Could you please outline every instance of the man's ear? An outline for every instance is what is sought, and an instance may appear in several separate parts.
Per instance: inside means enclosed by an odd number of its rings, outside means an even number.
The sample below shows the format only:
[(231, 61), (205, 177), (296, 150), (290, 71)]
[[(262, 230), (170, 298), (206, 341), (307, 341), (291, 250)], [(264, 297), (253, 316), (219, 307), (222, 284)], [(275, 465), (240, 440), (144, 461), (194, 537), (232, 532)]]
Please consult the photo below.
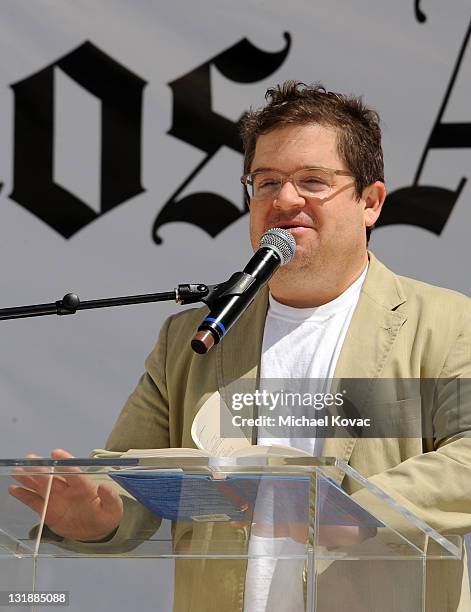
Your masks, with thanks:
[(380, 215), (383, 204), (386, 197), (386, 189), (384, 183), (379, 180), (365, 188), (362, 195), (362, 199), (365, 204), (364, 212), (365, 226), (368, 227), (372, 227), (376, 222)]

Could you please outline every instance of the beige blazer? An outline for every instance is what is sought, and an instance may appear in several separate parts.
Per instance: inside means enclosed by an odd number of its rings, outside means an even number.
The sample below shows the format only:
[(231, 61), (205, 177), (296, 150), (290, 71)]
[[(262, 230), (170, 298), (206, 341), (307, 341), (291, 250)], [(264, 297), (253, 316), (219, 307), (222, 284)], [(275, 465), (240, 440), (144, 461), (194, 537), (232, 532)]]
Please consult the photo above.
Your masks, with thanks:
[[(370, 254), (370, 266), (336, 367), (335, 378), (471, 378), (471, 300), (460, 294), (395, 275)], [(205, 356), (197, 355), (188, 347), (205, 309), (186, 311), (168, 319), (162, 328), (157, 345), (146, 361), (146, 371), (128, 400), (108, 440), (107, 449), (124, 450), (131, 448), (182, 447), (193, 446), (190, 431), (194, 417), (203, 402), (216, 390), (223, 392), (230, 382), (243, 378), (257, 379), (267, 304), (267, 291), (261, 293), (224, 340)], [(469, 402), (463, 405), (458, 419), (451, 412), (445, 399), (430, 411), (419, 402), (403, 402), (400, 406), (406, 418), (430, 418), (435, 434), (428, 439), (411, 438), (361, 439), (326, 439), (323, 454), (342, 458), (440, 532), (448, 534), (463, 534), (471, 531), (471, 413)], [(245, 564), (237, 560), (185, 561), (177, 562), (175, 610), (179, 612), (242, 612)], [(464, 563), (448, 561), (432, 561), (427, 568), (427, 612), (470, 612), (471, 606), (467, 573)], [(227, 537), (227, 526), (217, 526), (210, 531), (205, 527), (177, 531), (174, 542), (177, 549), (190, 552), (204, 540), (208, 551), (219, 537)], [(157, 524), (144, 510), (128, 512), (114, 539), (103, 546), (112, 550), (121, 546), (130, 533), (150, 534)], [(399, 609), (390, 601), (363, 603), (352, 589), (348, 610)], [(247, 532), (232, 527), (231, 540), (239, 543), (242, 551), (247, 541)], [(333, 594), (322, 605), (321, 610), (347, 609)], [(339, 566), (338, 581), (345, 580), (346, 566), (339, 563), (328, 568), (335, 580), (335, 565)], [(371, 566), (371, 576), (355, 577), (358, 593), (362, 588), (361, 580), (379, 580)], [(355, 486), (346, 482), (345, 487), (355, 494)]]

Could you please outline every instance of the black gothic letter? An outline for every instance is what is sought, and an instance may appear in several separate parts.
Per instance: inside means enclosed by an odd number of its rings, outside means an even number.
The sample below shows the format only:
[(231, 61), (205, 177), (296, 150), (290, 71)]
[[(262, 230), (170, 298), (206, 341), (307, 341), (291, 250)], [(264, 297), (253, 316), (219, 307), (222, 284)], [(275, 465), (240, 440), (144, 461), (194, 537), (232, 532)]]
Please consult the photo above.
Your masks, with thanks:
[(466, 32), (452, 75), (451, 79), (434, 126), (424, 150), (412, 186), (398, 189), (387, 196), (386, 205), (376, 226), (395, 224), (406, 224), (418, 226), (440, 235), (456, 203), (467, 180), (466, 176), (462, 177), (456, 189), (452, 190), (435, 186), (423, 186), (418, 184), (429, 150), (439, 148), (471, 148), (471, 123), (443, 123), (442, 118), (451, 94), (471, 33), (471, 21)]
[(275, 53), (264, 52), (252, 45), (247, 39), (243, 39), (223, 52), (169, 84), (173, 94), (173, 118), (172, 125), (168, 133), (204, 151), (207, 155), (184, 181), (165, 204), (154, 222), (152, 234), (156, 244), (162, 243), (157, 231), (166, 223), (180, 221), (196, 225), (214, 237), (248, 211), (242, 212), (233, 204), (224, 198), (213, 193), (196, 193), (185, 197), (177, 201), (177, 197), (223, 145), (229, 147), (242, 154), (242, 147), (238, 132), (238, 124), (212, 111), (210, 69), (213, 64), (226, 78), (239, 83), (251, 83), (266, 78), (279, 68), (287, 56), (290, 46), (290, 34), (284, 33), (286, 44), (282, 51)]
[[(69, 238), (89, 223), (128, 199), (144, 191), (140, 180), (141, 160), (141, 119), (142, 91), (146, 82), (104, 53), (88, 41), (47, 67), (25, 79), (12, 85), (15, 98), (15, 127), (14, 186), (10, 197), (45, 222), (63, 236)], [(101, 100), (102, 105), (101, 142), (101, 214), (97, 213), (79, 198), (53, 182), (53, 121), (54, 101), (53, 70), (56, 66), (62, 69), (67, 75)]]
[(420, 23), (424, 23), (427, 19), (426, 16), (420, 8), (420, 0), (415, 0), (415, 15), (417, 19)]

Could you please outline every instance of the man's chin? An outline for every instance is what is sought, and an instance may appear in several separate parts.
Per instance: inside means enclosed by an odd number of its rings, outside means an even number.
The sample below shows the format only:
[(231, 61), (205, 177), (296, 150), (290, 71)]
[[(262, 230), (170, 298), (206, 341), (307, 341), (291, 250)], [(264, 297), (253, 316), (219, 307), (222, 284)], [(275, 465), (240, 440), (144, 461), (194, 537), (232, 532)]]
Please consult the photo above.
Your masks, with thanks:
[(313, 239), (312, 235), (303, 234), (299, 233), (300, 234), (292, 234), (296, 241), (296, 248), (294, 257), (290, 264), (300, 264), (315, 257), (319, 249), (319, 243), (317, 239)]
[(295, 255), (292, 261), (285, 265), (281, 267), (278, 272), (285, 274), (292, 274), (298, 272), (304, 272), (312, 267), (312, 254), (310, 251), (309, 255), (302, 247), (297, 249)]

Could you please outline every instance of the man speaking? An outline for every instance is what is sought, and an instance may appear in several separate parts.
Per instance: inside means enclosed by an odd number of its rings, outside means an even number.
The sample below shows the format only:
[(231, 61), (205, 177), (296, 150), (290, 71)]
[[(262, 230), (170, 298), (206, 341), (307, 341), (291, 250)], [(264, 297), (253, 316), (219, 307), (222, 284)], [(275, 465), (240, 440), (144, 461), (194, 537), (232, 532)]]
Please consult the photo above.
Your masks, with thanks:
[[(378, 115), (358, 99), (290, 81), (267, 91), (267, 106), (246, 115), (241, 126), (245, 152), (243, 181), (250, 209), (250, 235), (255, 250), (263, 234), (275, 226), (289, 232), (297, 243), (293, 261), (279, 268), (269, 283), (269, 291), (261, 291), (227, 336), (204, 357), (191, 350), (190, 343), (207, 311), (190, 310), (167, 319), (156, 346), (146, 362), (146, 371), (126, 404), (108, 440), (107, 449), (123, 451), (130, 448), (192, 447), (191, 427), (199, 407), (213, 393), (242, 378), (325, 379), (340, 378), (387, 379), (465, 379), (471, 376), (471, 303), (468, 297), (393, 274), (367, 250), (368, 236), (380, 214), (385, 198), (383, 159)], [(471, 530), (471, 410), (466, 405), (453, 432), (443, 427), (447, 405), (437, 405), (429, 416), (434, 434), (427, 438), (341, 439), (286, 438), (284, 442), (312, 453), (340, 457), (441, 533), (464, 534)], [(214, 561), (177, 566), (175, 610), (254, 612), (279, 609), (267, 604), (273, 574), (269, 569), (255, 590), (248, 588), (258, 568), (247, 569), (243, 562)], [(112, 547), (126, 530), (139, 529), (139, 515), (122, 519), (122, 502), (106, 485), (97, 490), (87, 482), (76, 506), (76, 517), (59, 512), (65, 496), (73, 493), (56, 488), (53, 492), (47, 524), (57, 536), (87, 541), (107, 540), (102, 545)], [(427, 612), (471, 611), (466, 563), (431, 563), (427, 576)], [(12, 495), (38, 509), (44, 492), (18, 475), (21, 486), (11, 487)], [(303, 599), (294, 592), (287, 610), (303, 610)], [(421, 399), (410, 407), (412, 417), (421, 417)], [(55, 451), (55, 458), (70, 456), (64, 451)], [(267, 595), (256, 597), (259, 586)], [(94, 513), (87, 512), (87, 504), (93, 505)]]

